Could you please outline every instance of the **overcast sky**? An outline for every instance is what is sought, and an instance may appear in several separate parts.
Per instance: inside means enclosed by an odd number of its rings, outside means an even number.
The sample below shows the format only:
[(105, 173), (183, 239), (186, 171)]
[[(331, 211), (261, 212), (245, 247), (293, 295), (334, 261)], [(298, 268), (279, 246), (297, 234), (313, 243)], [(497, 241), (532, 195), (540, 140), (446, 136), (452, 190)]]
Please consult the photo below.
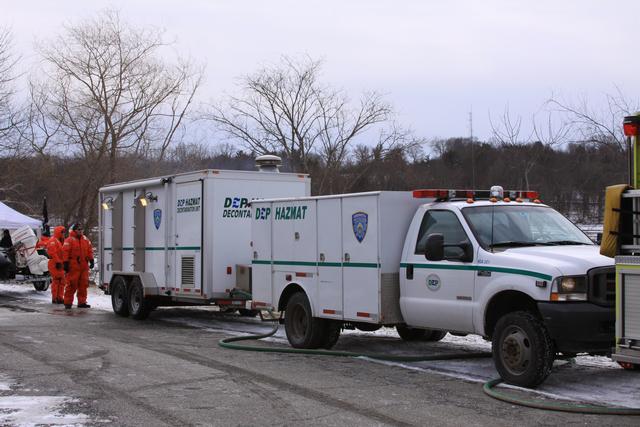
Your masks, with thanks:
[(383, 93), (399, 113), (399, 121), (426, 137), (469, 136), (468, 112), (473, 109), (474, 134), (482, 139), (490, 136), (489, 115), (499, 116), (508, 104), (511, 113), (529, 119), (553, 92), (569, 100), (587, 95), (594, 105), (601, 102), (603, 93), (613, 93), (617, 85), (629, 98), (637, 99), (640, 88), (640, 56), (637, 42), (640, 22), (640, 1), (548, 0), (525, 1), (505, 0), (417, 0), (413, 1), (389, 0), (236, 0), (232, 1), (212, 0), (131, 0), (127, 1), (85, 0), (3, 1), (0, 25), (12, 28), (16, 47), (26, 62), (34, 60), (33, 43), (35, 39), (47, 39), (60, 31), (62, 22), (74, 22), (93, 15), (105, 7), (118, 8), (124, 19), (135, 25), (164, 27), (168, 37), (175, 39), (179, 50), (206, 64), (206, 83), (200, 95), (202, 100), (217, 100), (226, 92), (233, 92), (237, 76), (253, 72), (262, 65), (277, 62), (281, 55), (307, 55), (325, 60), (324, 75), (327, 82), (343, 88), (355, 99), (361, 91), (371, 89)]

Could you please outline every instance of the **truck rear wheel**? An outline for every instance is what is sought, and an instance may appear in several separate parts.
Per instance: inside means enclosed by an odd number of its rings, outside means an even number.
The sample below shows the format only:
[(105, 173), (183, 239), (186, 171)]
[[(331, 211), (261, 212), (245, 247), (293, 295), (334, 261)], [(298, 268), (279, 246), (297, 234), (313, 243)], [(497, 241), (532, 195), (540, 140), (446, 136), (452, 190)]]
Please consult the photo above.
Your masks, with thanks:
[(133, 278), (129, 291), (128, 300), (128, 306), (131, 317), (137, 320), (145, 320), (153, 309), (152, 304), (144, 296), (144, 291), (141, 283), (138, 278)]
[(426, 334), (425, 339), (427, 341), (435, 342), (440, 341), (447, 335), (447, 331), (435, 330), (430, 331), (432, 332)]
[(493, 358), (497, 371), (505, 382), (519, 386), (531, 388), (541, 384), (550, 374), (555, 355), (553, 343), (546, 328), (540, 319), (529, 312), (520, 311), (507, 314), (498, 320), (493, 336), (492, 345)]
[(324, 319), (325, 327), (325, 334), (323, 342), (321, 347), (327, 350), (333, 348), (339, 339), (341, 332), (342, 325), (341, 322), (330, 320)]
[(39, 292), (46, 291), (49, 287), (49, 281), (47, 280), (40, 280), (38, 281), (34, 281), (33, 284), (35, 290)]
[(323, 319), (313, 318), (309, 300), (303, 292), (298, 292), (291, 296), (287, 303), (285, 313), (285, 330), (288, 340), (292, 347), (297, 348), (304, 348), (311, 349), (320, 347), (324, 344), (325, 337), (326, 323)]
[(120, 316), (125, 317), (129, 316), (129, 309), (128, 305), (126, 284), (125, 280), (122, 276), (118, 276), (113, 279), (110, 289), (112, 308), (115, 313)]
[(396, 328), (398, 334), (403, 341), (417, 341), (425, 339), (427, 334), (427, 330), (409, 327), (405, 325), (397, 325)]

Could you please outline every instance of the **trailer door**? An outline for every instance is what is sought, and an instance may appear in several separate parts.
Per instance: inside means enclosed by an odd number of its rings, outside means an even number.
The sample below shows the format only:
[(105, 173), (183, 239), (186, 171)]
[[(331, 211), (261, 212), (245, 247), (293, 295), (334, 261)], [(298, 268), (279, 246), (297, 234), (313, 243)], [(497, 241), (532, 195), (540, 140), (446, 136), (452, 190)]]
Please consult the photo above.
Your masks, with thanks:
[(200, 296), (202, 292), (202, 234), (203, 188), (203, 180), (198, 180), (176, 184), (176, 194), (175, 215), (176, 221), (175, 244), (174, 250), (175, 256), (176, 286), (182, 296), (193, 295)]
[(318, 276), (318, 317), (325, 317), (343, 319), (342, 257), (341, 199), (337, 198), (332, 199), (322, 199), (317, 201), (317, 212)]

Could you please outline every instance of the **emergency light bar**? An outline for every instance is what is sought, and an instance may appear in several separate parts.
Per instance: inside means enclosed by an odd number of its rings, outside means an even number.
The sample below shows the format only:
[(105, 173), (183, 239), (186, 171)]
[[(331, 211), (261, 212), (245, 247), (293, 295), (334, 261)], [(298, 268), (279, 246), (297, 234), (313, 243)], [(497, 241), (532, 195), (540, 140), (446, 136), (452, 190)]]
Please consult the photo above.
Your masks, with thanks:
[(625, 136), (631, 137), (632, 136), (640, 136), (640, 116), (625, 116), (623, 122), (623, 128)]
[[(489, 200), (496, 197), (491, 190), (465, 190), (443, 189), (421, 189), (413, 191), (413, 198), (432, 198), (438, 201), (443, 201), (455, 199)], [(535, 191), (509, 190), (504, 190), (504, 196), (512, 200), (522, 199), (537, 200), (539, 199), (539, 193)]]

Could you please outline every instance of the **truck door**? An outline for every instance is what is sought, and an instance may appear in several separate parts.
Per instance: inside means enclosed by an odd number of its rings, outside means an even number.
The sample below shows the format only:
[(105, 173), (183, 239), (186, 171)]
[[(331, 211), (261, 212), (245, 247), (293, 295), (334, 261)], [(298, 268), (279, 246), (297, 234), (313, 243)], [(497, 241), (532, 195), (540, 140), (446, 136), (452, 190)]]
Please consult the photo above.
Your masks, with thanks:
[(202, 227), (203, 181), (200, 180), (176, 184), (176, 211), (175, 215), (176, 221), (175, 244), (174, 250), (175, 256), (176, 287), (180, 290), (181, 295), (196, 295), (200, 296), (202, 287), (202, 266), (201, 262), (202, 256)]
[(406, 281), (402, 293), (402, 305), (405, 312), (405, 319), (410, 325), (464, 332), (473, 332), (472, 316), (473, 317), (474, 273), (471, 267), (473, 263), (465, 263), (455, 259), (461, 255), (461, 249), (454, 247), (445, 247), (445, 260), (436, 262), (426, 260), (425, 255), (426, 236), (433, 233), (443, 233), (445, 245), (468, 242), (469, 238), (456, 214), (448, 210), (427, 210), (424, 215), (412, 250), (407, 255), (404, 272)]
[(318, 267), (318, 316), (342, 319), (343, 315), (342, 260), (341, 215), (341, 200), (337, 198), (320, 200), (317, 205)]

